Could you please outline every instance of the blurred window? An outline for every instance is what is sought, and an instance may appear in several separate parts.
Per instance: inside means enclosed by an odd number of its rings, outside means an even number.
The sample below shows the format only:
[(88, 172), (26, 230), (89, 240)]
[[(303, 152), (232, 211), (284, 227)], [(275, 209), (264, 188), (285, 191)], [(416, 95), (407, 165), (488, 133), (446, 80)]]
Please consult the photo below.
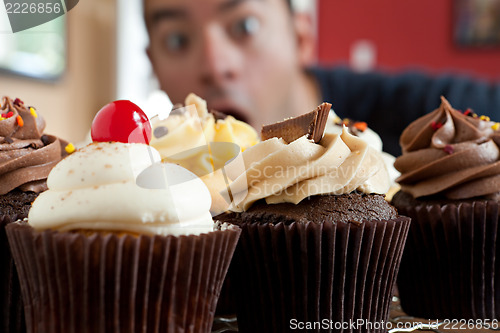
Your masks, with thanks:
[(13, 33), (6, 13), (0, 10), (0, 73), (10, 73), (33, 78), (47, 80), (56, 80), (64, 73), (66, 65), (66, 21), (64, 15), (41, 25), (25, 30)]

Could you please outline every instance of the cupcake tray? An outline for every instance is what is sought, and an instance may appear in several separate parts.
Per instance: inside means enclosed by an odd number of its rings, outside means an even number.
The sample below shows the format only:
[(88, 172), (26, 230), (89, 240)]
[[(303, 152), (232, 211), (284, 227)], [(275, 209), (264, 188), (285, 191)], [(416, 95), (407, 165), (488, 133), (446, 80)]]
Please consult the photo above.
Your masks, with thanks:
[[(433, 320), (431, 321), (413, 317), (405, 314), (400, 305), (399, 298), (395, 296), (392, 301), (390, 311), (390, 316), (389, 321), (393, 324), (394, 328), (398, 323), (412, 323), (410, 324), (405, 324), (403, 329), (393, 328), (386, 333), (424, 332), (429, 333), (485, 333), (500, 332), (500, 322), (499, 320), (497, 329), (474, 328), (472, 329), (467, 327), (464, 323), (439, 321)], [(215, 317), (212, 333), (234, 333), (238, 332), (237, 319), (233, 316), (226, 317)]]

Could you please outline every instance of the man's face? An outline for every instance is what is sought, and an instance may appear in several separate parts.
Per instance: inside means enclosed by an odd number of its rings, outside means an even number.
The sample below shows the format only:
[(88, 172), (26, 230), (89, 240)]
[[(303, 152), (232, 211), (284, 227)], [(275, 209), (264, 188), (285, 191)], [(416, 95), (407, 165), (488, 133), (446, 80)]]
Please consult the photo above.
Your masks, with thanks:
[(284, 0), (145, 0), (145, 16), (150, 38), (148, 53), (162, 90), (166, 91), (173, 103), (182, 103), (189, 93), (193, 92), (206, 99), (210, 108), (236, 116), (257, 126), (277, 120), (276, 115), (286, 114), (286, 103), (289, 98), (291, 82), (300, 70), (295, 35), (292, 22), (292, 16)]

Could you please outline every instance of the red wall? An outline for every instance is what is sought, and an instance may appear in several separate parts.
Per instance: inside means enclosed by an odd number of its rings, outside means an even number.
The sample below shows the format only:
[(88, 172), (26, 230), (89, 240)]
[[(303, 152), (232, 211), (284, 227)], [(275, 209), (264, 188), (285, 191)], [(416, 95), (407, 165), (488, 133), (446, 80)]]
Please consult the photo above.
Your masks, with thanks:
[(351, 44), (360, 39), (367, 39), (376, 45), (376, 63), (378, 68), (393, 70), (408, 68), (423, 68), (430, 71), (454, 71), (492, 79), (500, 79), (500, 45), (494, 48), (484, 49), (462, 48), (454, 44), (452, 29), (454, 0), (319, 0), (319, 37), (318, 56), (321, 64), (348, 63)]

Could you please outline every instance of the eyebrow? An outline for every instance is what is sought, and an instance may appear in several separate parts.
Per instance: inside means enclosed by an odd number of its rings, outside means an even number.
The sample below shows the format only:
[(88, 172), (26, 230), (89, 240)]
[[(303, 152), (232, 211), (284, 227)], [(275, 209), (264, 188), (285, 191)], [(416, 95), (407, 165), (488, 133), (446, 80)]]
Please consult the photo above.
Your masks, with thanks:
[(250, 0), (228, 0), (223, 3), (219, 5), (218, 10), (222, 12), (232, 9), (242, 3), (245, 2), (252, 1)]
[[(182, 19), (188, 17), (188, 13), (186, 9), (182, 8), (163, 8), (155, 11), (151, 16), (151, 22), (153, 25), (163, 20), (174, 19)], [(236, 7), (242, 3), (250, 1), (263, 1), (261, 0), (227, 0), (219, 5), (217, 9), (220, 12), (225, 12), (230, 10)]]
[(183, 9), (179, 8), (162, 8), (152, 13), (151, 18), (151, 23), (154, 25), (160, 21), (164, 20), (173, 19), (178, 19), (187, 17), (187, 11)]

